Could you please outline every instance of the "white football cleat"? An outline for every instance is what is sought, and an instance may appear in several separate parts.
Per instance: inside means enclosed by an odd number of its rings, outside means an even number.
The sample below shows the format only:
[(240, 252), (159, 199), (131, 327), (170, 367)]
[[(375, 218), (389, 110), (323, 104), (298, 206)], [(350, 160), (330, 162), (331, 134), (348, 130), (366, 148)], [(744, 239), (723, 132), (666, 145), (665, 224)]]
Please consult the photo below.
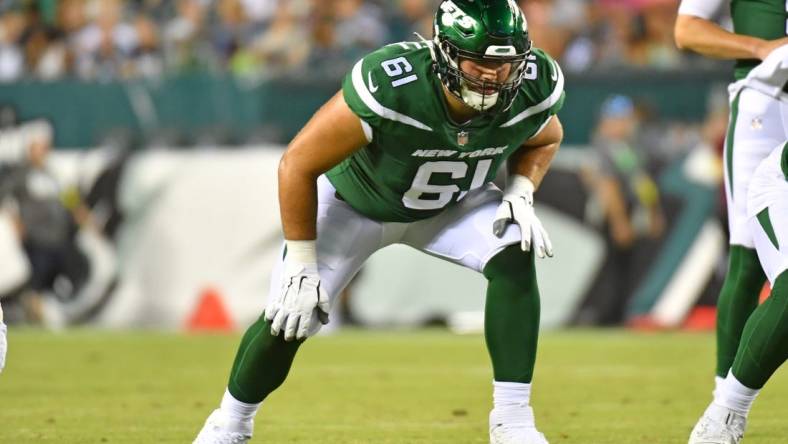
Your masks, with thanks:
[(251, 419), (244, 421), (228, 418), (221, 410), (217, 409), (208, 418), (205, 424), (195, 440), (194, 439), (193, 444), (246, 444), (251, 439), (253, 430), (253, 420)]
[(739, 444), (742, 440), (746, 426), (746, 417), (734, 411), (716, 404), (712, 403), (706, 410), (691, 432), (688, 444)]
[(5, 324), (0, 320), (0, 371), (1, 373), (5, 365), (5, 360), (7, 348), (7, 328)]
[(490, 414), (490, 444), (548, 444), (548, 442), (543, 434), (536, 429), (535, 424), (533, 411), (531, 407), (527, 405), (504, 408), (494, 408)]

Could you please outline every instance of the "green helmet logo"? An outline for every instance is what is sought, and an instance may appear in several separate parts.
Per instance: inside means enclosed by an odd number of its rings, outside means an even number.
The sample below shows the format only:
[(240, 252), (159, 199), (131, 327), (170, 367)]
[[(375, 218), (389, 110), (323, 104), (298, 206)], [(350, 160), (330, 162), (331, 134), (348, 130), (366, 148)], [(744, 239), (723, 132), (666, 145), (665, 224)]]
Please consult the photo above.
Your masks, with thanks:
[[(444, 0), (440, 4), (435, 16), (432, 55), (436, 72), (447, 89), (471, 108), (484, 112), (501, 112), (507, 110), (512, 104), (523, 79), (525, 62), (531, 48), (526, 19), (514, 0)], [(460, 70), (460, 63), (464, 58), (479, 62), (490, 62), (511, 63), (509, 78), (502, 82), (479, 79)]]

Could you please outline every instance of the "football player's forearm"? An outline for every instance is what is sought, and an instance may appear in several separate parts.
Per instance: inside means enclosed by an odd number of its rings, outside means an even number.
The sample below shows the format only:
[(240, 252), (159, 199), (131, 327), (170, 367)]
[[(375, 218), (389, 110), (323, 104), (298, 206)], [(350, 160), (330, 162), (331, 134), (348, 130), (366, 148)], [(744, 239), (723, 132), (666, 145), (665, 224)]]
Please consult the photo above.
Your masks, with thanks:
[(560, 142), (556, 142), (536, 147), (522, 147), (519, 152), (515, 153), (513, 161), (509, 163), (509, 175), (518, 174), (528, 177), (533, 183), (535, 188), (538, 189), (554, 157), (560, 146)]
[(759, 38), (731, 33), (711, 21), (688, 15), (679, 15), (676, 21), (674, 32), (675, 41), (678, 48), (693, 51), (705, 56), (722, 59), (753, 59), (760, 58), (759, 51), (767, 42)]
[(280, 213), (285, 240), (316, 240), (317, 184), (317, 175), (302, 170), (288, 162), (286, 155), (280, 163), (278, 174)]

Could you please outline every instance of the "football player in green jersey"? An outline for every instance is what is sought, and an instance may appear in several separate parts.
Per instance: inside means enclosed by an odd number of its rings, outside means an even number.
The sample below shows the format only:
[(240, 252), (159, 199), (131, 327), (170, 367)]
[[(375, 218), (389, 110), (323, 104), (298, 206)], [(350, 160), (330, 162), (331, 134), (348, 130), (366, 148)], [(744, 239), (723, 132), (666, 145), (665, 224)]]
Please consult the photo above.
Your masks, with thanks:
[[(696, 425), (690, 437), (690, 443), (733, 444), (742, 440), (747, 415), (755, 395), (786, 356), (781, 352), (757, 356), (758, 365), (737, 365), (756, 344), (766, 344), (778, 330), (762, 328), (753, 330), (755, 319), (761, 319), (759, 312), (769, 307), (778, 308), (774, 303), (757, 310), (759, 293), (766, 279), (756, 251), (755, 235), (750, 227), (747, 212), (747, 195), (756, 167), (774, 148), (788, 137), (788, 97), (785, 86), (788, 79), (788, 40), (786, 36), (788, 13), (785, 0), (682, 0), (675, 29), (676, 45), (715, 58), (736, 59), (735, 82), (729, 87), (731, 108), (729, 126), (725, 143), (725, 185), (728, 208), (730, 239), (729, 269), (718, 301), (717, 330), (717, 359), (714, 400)], [(711, 22), (713, 14), (729, 2), (734, 28), (732, 33)]]
[[(484, 274), (488, 281), (485, 310), (485, 335), (494, 373), (494, 404), (490, 416), (490, 442), (494, 444), (544, 444), (548, 442), (537, 429), (529, 401), (537, 343), (540, 305), (533, 258), (553, 255), (548, 234), (535, 214), (533, 196), (562, 140), (562, 128), (556, 114), (563, 102), (563, 76), (556, 62), (530, 44), (525, 17), (513, 0), (443, 0), (435, 15), (433, 41), (405, 42), (385, 46), (360, 60), (346, 77), (341, 90), (321, 108), (290, 144), (279, 168), (279, 196), (285, 243), (282, 260), (274, 270), (265, 314), (243, 336), (220, 408), (211, 414), (195, 443), (244, 443), (252, 436), (253, 418), (264, 399), (284, 382), (300, 344), (325, 324), (333, 301), (367, 258), (378, 249), (396, 243), (401, 243)], [(503, 164), (509, 173), (508, 187), (502, 192), (490, 182)]]

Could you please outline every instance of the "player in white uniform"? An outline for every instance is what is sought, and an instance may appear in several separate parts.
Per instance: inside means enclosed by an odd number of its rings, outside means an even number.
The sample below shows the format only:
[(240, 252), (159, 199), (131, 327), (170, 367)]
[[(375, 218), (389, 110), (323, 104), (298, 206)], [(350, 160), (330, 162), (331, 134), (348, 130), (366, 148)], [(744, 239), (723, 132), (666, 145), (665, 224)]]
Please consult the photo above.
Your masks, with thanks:
[[(748, 188), (759, 164), (777, 145), (788, 139), (788, 95), (784, 92), (788, 74), (788, 53), (786, 33), (786, 3), (782, 0), (682, 0), (675, 29), (676, 45), (715, 58), (736, 59), (735, 80), (729, 87), (731, 111), (725, 146), (725, 181), (730, 233), (729, 269), (718, 303), (717, 330), (717, 361), (715, 399), (693, 431), (689, 443), (730, 444), (739, 442), (743, 434), (746, 415), (754, 395), (768, 377), (745, 370), (740, 361), (742, 352), (751, 338), (747, 336), (758, 302), (758, 295), (766, 279), (755, 249), (757, 236), (750, 226), (747, 209)], [(735, 30), (729, 32), (711, 21), (715, 13), (729, 4)], [(767, 359), (780, 359), (779, 353)]]
[(777, 281), (788, 268), (788, 142), (780, 145), (759, 165), (754, 174), (748, 190), (747, 207), (748, 223), (762, 267), (773, 288)]
[(766, 159), (761, 162), (753, 174), (748, 189), (746, 210), (748, 230), (752, 237), (761, 266), (772, 286), (771, 296), (751, 313), (744, 327), (739, 347), (728, 376), (718, 387), (714, 394), (714, 399), (692, 431), (689, 444), (737, 444), (742, 441), (746, 425), (746, 420), (755, 398), (774, 373), (788, 358), (788, 189), (788, 142), (778, 145)]

